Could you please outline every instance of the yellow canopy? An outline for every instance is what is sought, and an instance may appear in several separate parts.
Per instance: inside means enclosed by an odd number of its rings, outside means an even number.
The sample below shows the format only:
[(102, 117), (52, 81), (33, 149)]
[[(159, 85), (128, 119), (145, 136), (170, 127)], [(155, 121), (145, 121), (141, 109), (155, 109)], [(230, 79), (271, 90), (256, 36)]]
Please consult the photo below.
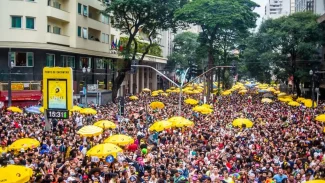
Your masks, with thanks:
[(78, 111), (82, 110), (82, 108), (78, 106), (73, 106), (73, 108), (69, 111), (76, 112), (80, 112)]
[(149, 130), (151, 131), (155, 131), (159, 132), (170, 128), (172, 127), (172, 123), (168, 121), (158, 121), (154, 123), (154, 124), (150, 126)]
[(24, 183), (29, 182), (29, 181), (33, 174), (33, 170), (24, 166), (14, 165), (8, 165), (4, 167), (0, 167), (0, 182), (3, 183)]
[(248, 93), (247, 92), (247, 90), (241, 90), (237, 93), (242, 94)]
[[(309, 108), (313, 107), (312, 106), (312, 102), (313, 103), (311, 99), (307, 99), (303, 101), (304, 105)], [(314, 100), (314, 107), (317, 107), (317, 104)]]
[(273, 101), (271, 99), (267, 98), (264, 98), (260, 101), (263, 103), (272, 103)]
[(6, 109), (9, 111), (10, 111), (18, 113), (22, 113), (23, 112), (20, 108), (16, 107), (10, 107)]
[(233, 126), (237, 127), (241, 127), (245, 124), (247, 128), (251, 128), (253, 126), (253, 122), (248, 119), (244, 118), (238, 118), (234, 120), (232, 124)]
[(110, 155), (111, 155), (116, 158), (117, 157), (117, 153), (122, 152), (123, 152), (123, 150), (115, 144), (106, 143), (104, 144), (99, 144), (91, 148), (86, 154), (88, 156), (95, 156), (99, 158), (105, 158)]
[(325, 114), (320, 114), (322, 115), (318, 115), (315, 119), (316, 121), (325, 122)]
[(299, 103), (295, 101), (290, 101), (288, 104), (288, 105), (296, 107), (301, 105), (299, 104), (301, 103)]
[(80, 129), (77, 133), (78, 134), (81, 136), (87, 137), (91, 137), (100, 135), (102, 133), (103, 129), (97, 126), (89, 125), (87, 126), (85, 126)]
[(103, 129), (114, 129), (116, 128), (116, 124), (110, 121), (106, 120), (102, 120), (98, 121), (92, 125), (99, 127)]
[(172, 127), (176, 127), (180, 128), (185, 127), (190, 127), (194, 126), (194, 122), (191, 121), (183, 117), (179, 116), (175, 116), (169, 119), (167, 120), (172, 123)]
[(209, 114), (213, 112), (214, 111), (210, 108), (208, 108), (204, 106), (197, 106), (195, 107), (191, 110), (198, 112), (202, 114)]
[(40, 142), (38, 140), (30, 138), (21, 138), (23, 139), (19, 139), (14, 142), (10, 145), (8, 149), (10, 150), (8, 151), (12, 150), (19, 151), (22, 149), (26, 150), (35, 148), (39, 146), (40, 146)]
[(303, 103), (304, 99), (305, 101), (306, 99), (302, 97), (298, 97), (296, 100), (297, 102), (302, 103)]
[(154, 109), (161, 109), (165, 107), (164, 103), (157, 101), (153, 102), (150, 104), (150, 106), (153, 110)]
[(198, 101), (194, 99), (190, 98), (189, 98), (185, 100), (185, 103), (188, 104), (193, 105), (197, 105), (198, 103)]
[(84, 114), (93, 114), (93, 115), (97, 114), (97, 111), (91, 108), (85, 108), (79, 111), (81, 112), (79, 113)]
[(129, 145), (134, 143), (134, 139), (132, 137), (120, 134), (116, 135), (113, 135), (104, 140), (104, 143), (109, 143), (122, 146)]
[(129, 99), (132, 100), (138, 100), (138, 97), (136, 96), (130, 96)]

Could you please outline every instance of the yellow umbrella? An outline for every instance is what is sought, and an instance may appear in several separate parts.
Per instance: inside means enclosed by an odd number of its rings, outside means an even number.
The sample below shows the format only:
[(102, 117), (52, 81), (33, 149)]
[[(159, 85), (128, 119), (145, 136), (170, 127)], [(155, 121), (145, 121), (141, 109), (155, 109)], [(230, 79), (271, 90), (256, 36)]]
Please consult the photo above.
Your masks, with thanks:
[(168, 96), (168, 93), (161, 93), (162, 96)]
[(41, 113), (44, 113), (44, 107), (40, 107), (39, 109)]
[(325, 180), (309, 180), (311, 181), (307, 181), (304, 183), (325, 183)]
[(223, 94), (220, 95), (226, 96), (231, 94), (231, 91), (227, 90), (221, 93)]
[(91, 108), (85, 108), (79, 111), (81, 112), (79, 113), (84, 114), (93, 114), (93, 115), (97, 114), (97, 111)]
[(150, 106), (153, 110), (154, 109), (161, 109), (165, 107), (164, 103), (157, 101), (153, 102), (150, 104)]
[(297, 102), (302, 103), (303, 103), (304, 99), (305, 101), (306, 99), (302, 97), (298, 97), (296, 100)]
[(132, 100), (138, 100), (138, 97), (136, 96), (130, 96), (129, 99)]
[(10, 107), (6, 109), (9, 111), (10, 111), (18, 113), (22, 113), (23, 112), (20, 108), (16, 107)]
[(155, 131), (159, 132), (170, 128), (172, 127), (172, 123), (168, 121), (158, 121), (154, 123), (154, 124), (150, 126), (149, 130), (151, 131)]
[(204, 106), (197, 106), (195, 107), (191, 110), (198, 112), (202, 114), (209, 114), (213, 112), (213, 110)]
[(120, 134), (116, 135), (113, 135), (104, 140), (104, 143), (109, 143), (122, 146), (129, 145), (134, 143), (134, 139), (132, 137)]
[(290, 98), (278, 98), (279, 101), (284, 102), (291, 102), (293, 100)]
[(260, 101), (263, 103), (272, 103), (273, 101), (271, 99), (267, 98), (264, 98)]
[(69, 111), (76, 112), (80, 112), (78, 111), (82, 110), (82, 108), (78, 106), (73, 106), (73, 108)]
[(78, 134), (81, 136), (86, 137), (91, 137), (100, 135), (102, 133), (103, 129), (97, 126), (89, 125), (87, 126), (85, 126), (80, 129), (77, 133)]
[(241, 90), (237, 93), (242, 94), (248, 93), (247, 92), (247, 90)]
[(204, 104), (200, 106), (212, 109), (214, 107), (208, 104)]
[(275, 91), (274, 94), (280, 94), (280, 91)]
[(172, 127), (176, 127), (180, 128), (185, 127), (190, 127), (194, 126), (194, 122), (191, 121), (183, 117), (177, 116), (175, 116), (169, 119), (167, 120), (172, 123)]
[(30, 138), (21, 138), (23, 139), (19, 139), (14, 142), (10, 145), (8, 149), (10, 150), (8, 151), (12, 150), (19, 151), (23, 149), (26, 150), (35, 148), (39, 146), (40, 146), (40, 142), (38, 140)]
[[(312, 100), (311, 99), (307, 99), (303, 101), (304, 105), (309, 108), (313, 107), (312, 106)], [(317, 107), (317, 104), (314, 100), (314, 107)]]
[(315, 119), (316, 121), (325, 122), (325, 114), (320, 114), (322, 115), (318, 115)]
[(188, 104), (193, 105), (197, 105), (198, 103), (198, 101), (194, 99), (190, 98), (189, 98), (185, 100), (185, 103)]
[(146, 92), (150, 92), (152, 91), (148, 88), (145, 88), (141, 91)]
[(281, 93), (280, 94), (279, 92), (278, 97), (285, 96), (287, 94), (283, 92)]
[(114, 144), (106, 143), (104, 144), (99, 144), (91, 148), (86, 154), (88, 156), (94, 156), (100, 158), (105, 158), (110, 155), (111, 155), (116, 158), (118, 153), (124, 151), (121, 148)]
[(301, 103), (299, 103), (295, 101), (290, 101), (288, 104), (288, 105), (296, 107), (301, 105), (299, 104)]
[(155, 97), (159, 95), (159, 93), (158, 93), (152, 93), (152, 95), (150, 96)]
[(234, 120), (232, 124), (233, 126), (237, 127), (241, 127), (245, 124), (247, 128), (251, 128), (253, 126), (253, 122), (248, 119), (244, 118), (238, 118)]
[(24, 166), (14, 165), (6, 165), (8, 166), (0, 167), (0, 182), (3, 183), (25, 183), (29, 181), (33, 174), (33, 170)]
[(106, 120), (101, 120), (96, 122), (92, 125), (99, 127), (103, 129), (114, 129), (116, 128), (116, 124), (110, 121)]

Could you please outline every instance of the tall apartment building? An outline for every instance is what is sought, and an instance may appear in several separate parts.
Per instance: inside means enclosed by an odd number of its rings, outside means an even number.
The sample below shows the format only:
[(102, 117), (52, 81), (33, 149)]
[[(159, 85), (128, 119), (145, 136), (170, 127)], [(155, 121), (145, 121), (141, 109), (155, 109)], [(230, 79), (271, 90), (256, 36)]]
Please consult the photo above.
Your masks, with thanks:
[[(91, 74), (88, 75), (87, 83), (93, 84), (99, 81), (104, 89), (111, 90), (112, 78), (117, 76), (113, 69), (113, 65), (121, 59), (116, 50), (111, 49), (112, 42), (116, 42), (120, 37), (120, 32), (111, 26), (109, 16), (100, 12), (104, 9), (102, 0), (0, 0), (0, 70), (1, 74), (0, 78), (0, 82), (7, 82), (8, 78), (9, 62), (12, 62), (12, 73), (11, 77), (13, 81), (42, 81), (42, 67), (72, 67), (74, 72), (74, 92), (78, 94), (81, 90), (79, 86), (85, 79), (85, 74), (81, 71), (85, 67), (91, 67)], [(157, 89), (157, 77), (156, 72), (148, 69), (140, 69), (136, 74), (131, 74), (127, 76), (120, 90), (120, 94), (140, 92), (142, 88)], [(168, 62), (166, 58), (148, 55), (145, 59), (144, 63), (159, 69)], [(166, 39), (162, 37), (161, 40)]]
[(273, 18), (271, 19), (282, 17), (280, 16), (289, 15), (291, 12), (291, 1), (293, 0), (269, 0), (269, 1), (265, 7), (265, 15), (264, 19), (266, 19)]
[(291, 15), (293, 13), (295, 13), (295, 1), (297, 0), (291, 0), (290, 3), (290, 11)]
[(307, 11), (311, 11), (315, 13), (316, 14), (321, 15), (325, 13), (325, 1), (323, 0), (295, 0), (295, 11), (298, 12)]

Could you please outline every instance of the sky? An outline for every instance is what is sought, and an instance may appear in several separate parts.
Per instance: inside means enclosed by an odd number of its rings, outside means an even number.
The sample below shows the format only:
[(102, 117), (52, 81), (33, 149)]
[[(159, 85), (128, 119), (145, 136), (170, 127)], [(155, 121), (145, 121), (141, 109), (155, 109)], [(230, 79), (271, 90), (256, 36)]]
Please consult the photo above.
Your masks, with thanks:
[(255, 9), (254, 11), (258, 13), (260, 16), (260, 17), (257, 22), (257, 26), (258, 26), (260, 25), (265, 12), (265, 5), (267, 4), (268, 0), (252, 0), (255, 2), (260, 5), (260, 7)]

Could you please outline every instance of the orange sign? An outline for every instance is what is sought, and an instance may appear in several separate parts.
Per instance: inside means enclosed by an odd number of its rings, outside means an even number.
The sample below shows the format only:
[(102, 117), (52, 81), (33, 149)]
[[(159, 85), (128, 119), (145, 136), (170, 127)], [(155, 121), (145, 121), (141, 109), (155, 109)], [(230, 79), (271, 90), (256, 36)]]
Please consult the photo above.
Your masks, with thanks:
[(24, 84), (22, 83), (14, 83), (12, 84), (11, 85), (11, 89), (14, 90), (24, 90)]

